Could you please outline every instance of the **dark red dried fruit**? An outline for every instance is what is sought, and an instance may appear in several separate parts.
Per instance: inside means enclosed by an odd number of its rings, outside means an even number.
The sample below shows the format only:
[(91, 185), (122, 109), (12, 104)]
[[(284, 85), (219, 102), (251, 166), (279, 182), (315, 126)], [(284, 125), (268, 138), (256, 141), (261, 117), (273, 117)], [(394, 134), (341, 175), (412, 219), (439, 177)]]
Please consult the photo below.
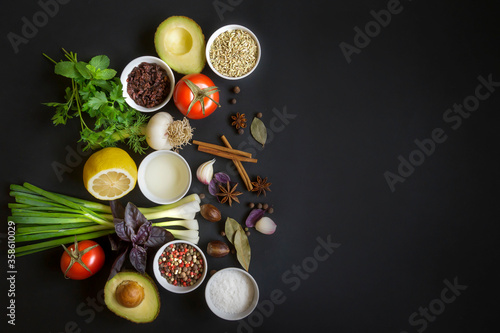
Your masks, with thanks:
[(170, 91), (170, 82), (165, 70), (157, 64), (144, 62), (134, 68), (128, 76), (127, 81), (127, 92), (137, 105), (149, 108), (154, 107), (162, 103), (167, 97)]

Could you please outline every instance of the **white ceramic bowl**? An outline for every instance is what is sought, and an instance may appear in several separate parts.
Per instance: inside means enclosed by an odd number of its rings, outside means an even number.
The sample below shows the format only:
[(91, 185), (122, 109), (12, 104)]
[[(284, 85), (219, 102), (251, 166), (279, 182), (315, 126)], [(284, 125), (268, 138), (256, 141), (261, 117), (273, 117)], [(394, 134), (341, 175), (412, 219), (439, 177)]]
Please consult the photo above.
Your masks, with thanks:
[[(223, 319), (228, 320), (236, 321), (244, 318), (251, 314), (257, 305), (259, 298), (259, 289), (257, 284), (254, 278), (246, 271), (240, 268), (230, 267), (218, 271), (213, 275), (210, 278), (206, 286), (205, 293), (205, 297), (207, 305), (214, 314)], [(247, 276), (250, 280), (254, 289), (254, 294), (253, 298), (250, 302), (248, 308), (238, 313), (228, 313), (217, 308), (213, 301), (211, 297), (211, 289), (217, 281), (217, 277), (224, 272), (228, 271), (234, 271)]]
[[(203, 282), (206, 276), (208, 267), (206, 258), (203, 252), (198, 246), (193, 243), (187, 241), (181, 240), (176, 240), (168, 243), (162, 246), (157, 252), (154, 258), (153, 267), (154, 274), (156, 279), (161, 286), (167, 290), (171, 292), (181, 294), (188, 293), (194, 290), (200, 286)], [(166, 247), (172, 244), (177, 244), (179, 243), (189, 244), (194, 247), (202, 256), (203, 262), (204, 271), (202, 272), (202, 276), (196, 283), (191, 286), (176, 286), (168, 282), (161, 274), (159, 266), (159, 259), (161, 255), (164, 251)]]
[[(128, 105), (137, 110), (143, 112), (153, 112), (158, 110), (165, 106), (169, 101), (172, 97), (175, 85), (175, 78), (173, 73), (171, 69), (164, 61), (159, 58), (151, 56), (142, 56), (133, 60), (126, 66), (122, 72), (120, 79), (123, 86), (123, 95)], [(135, 103), (135, 101), (131, 98), (127, 92), (127, 79), (130, 72), (142, 62), (153, 63), (158, 65), (162, 67), (166, 72), (170, 82), (170, 91), (165, 100), (160, 104), (154, 107), (149, 108), (141, 106)]]
[[(138, 184), (143, 195), (151, 201), (160, 204), (168, 204), (176, 202), (185, 196), (191, 186), (192, 176), (190, 167), (186, 160), (178, 153), (168, 150), (158, 150), (147, 155), (141, 162), (138, 169)], [(153, 176), (162, 174), (158, 177)]]
[[(225, 79), (232, 80), (236, 80), (244, 78), (250, 75), (257, 67), (260, 61), (261, 55), (261, 47), (258, 39), (254, 33), (249, 29), (245, 27), (240, 25), (236, 25), (232, 24), (233, 25), (227, 25), (220, 28), (214, 32), (208, 40), (206, 46), (206, 56), (207, 62), (212, 71), (221, 77)], [(247, 32), (255, 41), (257, 45), (257, 58), (255, 66), (251, 70), (245, 74), (241, 76), (235, 77), (227, 76), (217, 71), (213, 66), (210, 59), (210, 50), (215, 39), (221, 34), (230, 30), (241, 30)]]

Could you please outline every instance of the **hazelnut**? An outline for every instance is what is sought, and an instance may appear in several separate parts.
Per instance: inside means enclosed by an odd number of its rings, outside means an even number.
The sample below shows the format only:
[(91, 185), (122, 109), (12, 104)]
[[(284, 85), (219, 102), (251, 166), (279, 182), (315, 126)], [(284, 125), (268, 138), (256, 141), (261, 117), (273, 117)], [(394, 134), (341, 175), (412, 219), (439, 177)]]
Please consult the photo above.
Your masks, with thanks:
[(129, 308), (135, 308), (143, 301), (145, 293), (144, 294), (144, 289), (140, 284), (135, 281), (125, 280), (118, 285), (115, 291), (115, 296), (118, 303), (123, 306)]
[(219, 210), (214, 206), (210, 204), (205, 204), (201, 206), (200, 212), (203, 217), (204, 218), (208, 221), (213, 222), (217, 222), (221, 220), (221, 214)]
[(230, 251), (230, 250), (227, 244), (222, 241), (221, 241), (215, 240), (217, 241), (212, 241), (208, 243), (207, 250), (207, 252), (210, 256), (215, 257), (223, 257), (227, 255)]

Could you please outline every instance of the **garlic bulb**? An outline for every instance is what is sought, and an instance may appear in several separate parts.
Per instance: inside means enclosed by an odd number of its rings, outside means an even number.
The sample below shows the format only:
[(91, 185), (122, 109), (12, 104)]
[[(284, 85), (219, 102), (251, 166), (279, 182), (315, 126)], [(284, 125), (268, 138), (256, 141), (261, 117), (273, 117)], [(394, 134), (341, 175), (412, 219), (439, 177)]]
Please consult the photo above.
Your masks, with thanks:
[(167, 132), (168, 127), (174, 122), (173, 117), (169, 113), (165, 112), (158, 112), (150, 119), (147, 125), (146, 130), (146, 138), (148, 145), (152, 148), (156, 150), (169, 150), (173, 148), (169, 140)]
[(265, 234), (269, 235), (274, 233), (277, 227), (273, 220), (268, 217), (263, 217), (258, 221), (257, 221), (255, 225), (255, 229), (264, 234)]
[(199, 166), (197, 170), (196, 175), (199, 181), (204, 184), (207, 185), (209, 184), (213, 177), (213, 165), (215, 162), (215, 158), (211, 160), (204, 163)]

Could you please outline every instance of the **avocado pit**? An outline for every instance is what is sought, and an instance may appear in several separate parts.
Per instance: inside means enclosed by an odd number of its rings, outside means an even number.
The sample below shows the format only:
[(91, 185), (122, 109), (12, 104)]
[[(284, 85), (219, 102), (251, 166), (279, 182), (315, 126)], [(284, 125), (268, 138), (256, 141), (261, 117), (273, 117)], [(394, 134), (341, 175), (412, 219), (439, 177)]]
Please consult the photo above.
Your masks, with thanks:
[(140, 284), (135, 281), (129, 280), (123, 280), (117, 287), (115, 291), (115, 297), (117, 302), (121, 305), (127, 308), (134, 308), (138, 306), (143, 300), (145, 295), (144, 289)]

